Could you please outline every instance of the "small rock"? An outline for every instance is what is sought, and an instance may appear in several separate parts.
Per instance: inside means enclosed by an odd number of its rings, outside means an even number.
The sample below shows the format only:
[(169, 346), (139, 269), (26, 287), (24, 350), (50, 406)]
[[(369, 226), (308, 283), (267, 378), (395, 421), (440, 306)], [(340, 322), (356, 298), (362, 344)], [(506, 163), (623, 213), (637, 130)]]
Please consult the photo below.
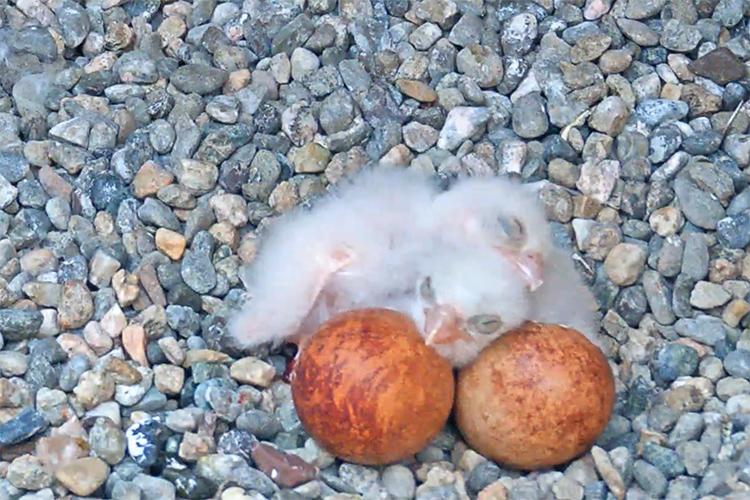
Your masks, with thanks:
[(81, 496), (89, 496), (101, 486), (105, 482), (109, 475), (109, 467), (102, 459), (95, 457), (85, 457), (68, 464), (64, 464), (58, 467), (55, 472), (55, 477), (69, 490), (75, 494)]
[(701, 309), (710, 309), (724, 305), (731, 299), (731, 295), (721, 285), (705, 281), (699, 281), (694, 287), (690, 297), (690, 302), (692, 306)]
[(246, 357), (234, 362), (230, 368), (230, 374), (232, 378), (243, 384), (249, 384), (264, 388), (269, 387), (276, 374), (275, 368), (271, 365), (257, 358), (251, 357)]
[(634, 284), (637, 280), (645, 264), (647, 255), (644, 249), (640, 246), (627, 243), (620, 243), (611, 250), (604, 262), (604, 268), (605, 272), (612, 282), (620, 286), (628, 286)]
[(264, 443), (255, 443), (251, 452), (253, 460), (258, 468), (280, 486), (290, 488), (313, 480), (317, 474), (317, 469), (297, 456), (290, 454), (284, 452)]

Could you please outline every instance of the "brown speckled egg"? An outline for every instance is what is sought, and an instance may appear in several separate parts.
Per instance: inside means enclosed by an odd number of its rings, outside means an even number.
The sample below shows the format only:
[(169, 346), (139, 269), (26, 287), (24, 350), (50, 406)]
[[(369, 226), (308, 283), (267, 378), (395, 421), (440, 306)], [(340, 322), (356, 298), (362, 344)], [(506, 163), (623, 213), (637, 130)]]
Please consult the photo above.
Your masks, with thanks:
[(604, 430), (612, 413), (615, 395), (613, 375), (604, 355), (581, 333), (562, 326), (527, 323), (520, 328), (501, 337), (482, 352), (476, 360), (459, 373), (456, 394), (456, 419), (458, 427), (468, 444), (478, 452), (499, 463), (521, 470), (531, 470), (563, 464), (586, 452)]
[(301, 350), (292, 379), (292, 394), (298, 415), (306, 431), (327, 451), (344, 460), (365, 465), (383, 465), (397, 462), (418, 452), (436, 436), (446, 423), (453, 405), (455, 381), (450, 364), (427, 346), (409, 317), (389, 309), (367, 308), (341, 313), (322, 325)]

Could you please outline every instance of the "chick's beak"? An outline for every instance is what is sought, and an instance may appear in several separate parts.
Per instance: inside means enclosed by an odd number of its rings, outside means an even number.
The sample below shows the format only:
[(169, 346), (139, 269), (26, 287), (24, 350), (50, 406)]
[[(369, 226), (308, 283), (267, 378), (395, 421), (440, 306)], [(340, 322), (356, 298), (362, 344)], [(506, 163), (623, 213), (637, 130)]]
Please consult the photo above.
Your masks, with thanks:
[(518, 253), (510, 251), (504, 248), (497, 248), (507, 259), (514, 263), (518, 270), (522, 275), (530, 292), (534, 292), (543, 284), (544, 264), (541, 253), (537, 252)]
[(427, 334), (426, 344), (431, 346), (438, 345), (443, 345), (455, 342), (459, 340), (470, 340), (469, 335), (460, 327), (461, 321), (460, 315), (453, 307), (444, 305), (437, 305), (425, 309), (425, 327)]

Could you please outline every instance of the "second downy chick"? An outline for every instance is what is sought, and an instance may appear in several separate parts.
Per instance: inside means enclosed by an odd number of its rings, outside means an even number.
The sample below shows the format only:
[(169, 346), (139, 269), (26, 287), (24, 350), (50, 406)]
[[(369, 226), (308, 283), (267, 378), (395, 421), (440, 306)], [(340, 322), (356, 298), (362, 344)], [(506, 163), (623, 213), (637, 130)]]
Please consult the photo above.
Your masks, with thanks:
[(440, 251), (429, 253), (419, 265), (420, 275), (410, 306), (411, 313), (427, 343), (456, 368), (460, 368), (470, 363), (489, 345), (503, 334), (520, 326), (528, 319), (531, 312), (531, 299), (524, 280), (515, 269), (513, 263), (491, 250), (469, 245), (444, 245)]

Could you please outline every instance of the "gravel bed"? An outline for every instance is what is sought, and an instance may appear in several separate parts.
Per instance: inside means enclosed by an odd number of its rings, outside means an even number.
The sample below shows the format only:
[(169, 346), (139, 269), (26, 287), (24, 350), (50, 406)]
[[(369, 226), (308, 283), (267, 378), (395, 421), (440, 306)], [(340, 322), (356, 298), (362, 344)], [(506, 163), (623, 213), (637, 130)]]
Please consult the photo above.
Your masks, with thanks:
[[(746, 62), (750, 61), (750, 4), (742, 0), (181, 0), (0, 0), (0, 493), (0, 499), (51, 500), (56, 498), (278, 500), (409, 500), (750, 499), (750, 254), (750, 111)], [(226, 335), (226, 320), (244, 300), (240, 271), (252, 261), (266, 224), (296, 206), (311, 203), (331, 185), (375, 160), (386, 166), (417, 169), (443, 176), (513, 174), (537, 185), (559, 245), (571, 249), (600, 305), (603, 341), (616, 377), (618, 399), (610, 425), (590, 453), (558, 469), (526, 473), (507, 470), (469, 450), (451, 425), (412, 460), (385, 468), (370, 468), (337, 461), (304, 434), (283, 377), (288, 351), (239, 352)], [(285, 457), (261, 442), (304, 460), (303, 467), (277, 475), (263, 473)]]

